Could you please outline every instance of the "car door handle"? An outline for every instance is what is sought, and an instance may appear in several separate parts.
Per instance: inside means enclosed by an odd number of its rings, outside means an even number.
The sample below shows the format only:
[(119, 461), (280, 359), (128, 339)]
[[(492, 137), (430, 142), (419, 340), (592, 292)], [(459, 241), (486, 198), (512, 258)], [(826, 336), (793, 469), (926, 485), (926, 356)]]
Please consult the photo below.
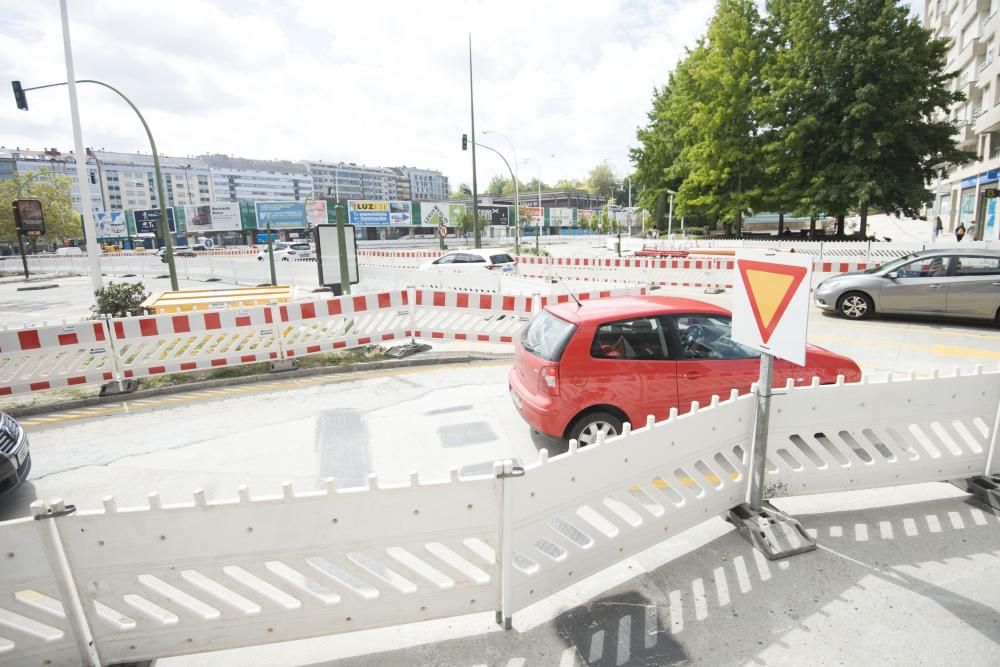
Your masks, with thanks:
[(945, 286), (942, 284), (933, 284), (929, 286), (932, 289), (939, 289)]
[(993, 282), (992, 285), (995, 286), (1000, 286), (1000, 281), (996, 282)]

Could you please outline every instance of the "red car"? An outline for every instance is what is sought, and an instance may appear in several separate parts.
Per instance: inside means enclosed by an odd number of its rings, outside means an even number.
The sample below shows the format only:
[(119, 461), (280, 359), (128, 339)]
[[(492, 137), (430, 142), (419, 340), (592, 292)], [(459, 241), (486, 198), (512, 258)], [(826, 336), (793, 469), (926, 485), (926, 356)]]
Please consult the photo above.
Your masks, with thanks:
[[(759, 352), (731, 340), (731, 312), (715, 305), (691, 299), (641, 295), (548, 306), (529, 323), (515, 342), (515, 364), (509, 374), (510, 395), (518, 411), (531, 426), (546, 435), (578, 440), (582, 446), (594, 442), (600, 432), (608, 436), (619, 434), (625, 421), (644, 426), (648, 414), (658, 421), (666, 419), (672, 407), (686, 413), (694, 400), (706, 406), (714, 394), (725, 400), (734, 387), (744, 394), (759, 377)], [(809, 384), (816, 375), (822, 383), (834, 383), (839, 374), (848, 382), (860, 381), (861, 370), (853, 360), (812, 345), (807, 348), (805, 368), (782, 360), (775, 360), (774, 385), (782, 388), (790, 377), (798, 384)]]

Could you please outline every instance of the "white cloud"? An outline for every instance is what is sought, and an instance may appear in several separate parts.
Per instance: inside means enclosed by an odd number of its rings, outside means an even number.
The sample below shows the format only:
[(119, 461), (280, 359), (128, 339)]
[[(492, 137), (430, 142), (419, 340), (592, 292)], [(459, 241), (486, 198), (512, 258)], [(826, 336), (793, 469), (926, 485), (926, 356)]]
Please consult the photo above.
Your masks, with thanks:
[[(283, 3), (228, 0), (173, 0), (167, 4), (125, 0), (70, 1), (69, 6), (78, 78), (98, 78), (120, 87), (145, 113), (162, 152), (175, 155), (221, 152), (261, 158), (348, 160), (375, 165), (414, 165), (442, 169), (455, 183), (471, 181), (470, 155), (460, 151), (460, 135), (469, 132), (468, 33), (472, 31), (477, 128), (503, 132), (514, 142), (521, 158), (543, 155), (543, 178), (583, 177), (590, 168), (607, 157), (623, 172), (636, 127), (645, 122), (653, 86), (662, 85), (685, 48), (703, 33), (714, 4), (703, 0), (490, 1), (417, 3), (401, 0), (371, 0), (356, 3), (297, 0)], [(0, 0), (0, 74), (31, 86), (65, 79), (57, 3)], [(0, 144), (73, 148), (66, 93), (55, 89), (29, 93), (31, 112), (17, 112), (8, 94), (0, 94)], [(130, 110), (107, 91), (79, 87), (85, 144), (122, 151), (149, 150), (142, 129)], [(479, 179), (482, 184), (504, 168), (499, 159), (485, 151), (479, 154)], [(492, 135), (477, 138), (507, 153), (506, 142)], [(534, 175), (535, 164), (521, 167), (522, 177)]]

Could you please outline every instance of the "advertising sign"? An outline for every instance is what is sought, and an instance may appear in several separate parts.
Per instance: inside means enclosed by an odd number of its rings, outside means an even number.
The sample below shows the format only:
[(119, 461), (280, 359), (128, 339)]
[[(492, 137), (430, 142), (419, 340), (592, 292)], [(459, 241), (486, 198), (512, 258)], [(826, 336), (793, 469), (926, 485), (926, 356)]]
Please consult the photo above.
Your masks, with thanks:
[(540, 207), (521, 207), (522, 215), (527, 217), (527, 221), (526, 225), (537, 228), (543, 226), (544, 214), (544, 210)]
[(211, 228), (212, 231), (239, 231), (241, 227), (240, 208), (238, 203), (219, 203), (210, 206)]
[(40, 200), (30, 199), (24, 200), (15, 200), (13, 203), (13, 212), (16, 229), (21, 233), (31, 236), (40, 236), (45, 234), (45, 228), (43, 216), (42, 203)]
[[(161, 218), (160, 209), (142, 209), (133, 211), (136, 227), (137, 234), (150, 234), (159, 235), (159, 227)], [(177, 232), (174, 217), (174, 212), (172, 206), (166, 209), (169, 232)]]
[(119, 211), (103, 212), (95, 212), (95, 221), (97, 234), (97, 238), (110, 238), (127, 237), (128, 235), (124, 211)]
[[(323, 224), (315, 226), (313, 230), (316, 251), (320, 285), (332, 285), (341, 283), (339, 244), (337, 230), (337, 225)], [(349, 280), (351, 284), (359, 283), (355, 229), (353, 225), (344, 225), (344, 234)]]
[(348, 203), (349, 223), (356, 225), (373, 226), (390, 225), (390, 203), (386, 201), (350, 200)]
[(306, 217), (310, 227), (314, 227), (321, 224), (327, 224), (327, 202), (324, 200), (310, 200), (306, 205)]
[(390, 219), (390, 225), (410, 226), (415, 224), (412, 213), (411, 201), (389, 201)]
[(588, 221), (592, 221), (595, 217), (595, 211), (591, 209), (577, 209), (577, 217), (579, 222)]
[(202, 231), (209, 231), (212, 225), (211, 214), (211, 205), (189, 206), (184, 206), (185, 219), (188, 230), (193, 232)]
[(812, 257), (771, 251), (766, 252), (738, 251), (736, 257), (735, 293), (733, 302), (732, 339), (752, 348), (801, 365), (805, 364), (806, 345), (812, 262)]
[(480, 205), (479, 210), (480, 219), (486, 224), (491, 225), (509, 225), (509, 209), (507, 206), (495, 205)]
[(551, 227), (573, 227), (573, 208), (549, 208), (549, 222)]
[(305, 228), (305, 205), (301, 202), (257, 202), (255, 205), (258, 229), (266, 229), (269, 223), (272, 228)]
[(421, 213), (422, 215), (421, 224), (438, 226), (442, 225), (449, 226), (454, 226), (458, 224), (459, 219), (466, 209), (465, 205), (459, 204), (450, 204), (446, 202), (429, 202), (425, 203), (421, 203)]

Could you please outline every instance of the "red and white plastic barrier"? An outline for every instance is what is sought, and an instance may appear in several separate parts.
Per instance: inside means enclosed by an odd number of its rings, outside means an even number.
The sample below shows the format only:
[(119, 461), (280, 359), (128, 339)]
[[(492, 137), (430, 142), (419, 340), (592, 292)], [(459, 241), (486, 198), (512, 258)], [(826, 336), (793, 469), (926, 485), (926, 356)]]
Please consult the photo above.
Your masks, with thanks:
[(0, 331), (0, 396), (19, 394), (112, 381), (117, 379), (105, 321), (88, 321), (78, 323)]
[(285, 358), (290, 358), (404, 339), (410, 336), (410, 301), (406, 291), (397, 290), (351, 296), (345, 296), (319, 301), (296, 302), (277, 307), (281, 324), (281, 336)]

